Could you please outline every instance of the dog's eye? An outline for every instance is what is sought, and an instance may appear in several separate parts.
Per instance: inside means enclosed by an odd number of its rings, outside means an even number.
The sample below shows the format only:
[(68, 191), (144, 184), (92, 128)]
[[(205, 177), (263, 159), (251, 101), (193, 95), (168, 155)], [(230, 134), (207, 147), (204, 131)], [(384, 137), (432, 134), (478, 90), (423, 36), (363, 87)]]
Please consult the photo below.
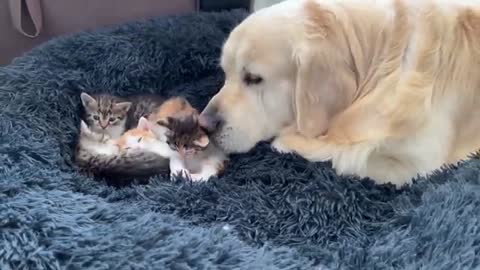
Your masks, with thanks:
[(261, 76), (250, 73), (247, 72), (244, 76), (244, 78), (243, 79), (245, 84), (250, 85), (256, 85), (261, 83), (262, 81), (263, 83), (263, 78)]

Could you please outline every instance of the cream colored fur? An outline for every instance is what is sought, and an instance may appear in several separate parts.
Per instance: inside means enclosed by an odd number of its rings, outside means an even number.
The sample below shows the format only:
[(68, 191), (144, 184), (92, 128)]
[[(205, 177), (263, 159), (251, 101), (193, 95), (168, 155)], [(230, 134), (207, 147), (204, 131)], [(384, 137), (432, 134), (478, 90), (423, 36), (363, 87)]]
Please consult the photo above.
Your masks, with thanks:
[[(397, 185), (409, 184), (416, 175), (426, 175), (445, 164), (458, 162), (480, 148), (480, 20), (480, 1), (452, 0), (421, 0), (417, 1), (399, 0), (289, 0), (254, 13), (232, 31), (224, 46), (221, 62), (226, 75), (225, 85), (206, 107), (205, 112), (216, 111), (226, 122), (213, 139), (227, 152), (246, 152), (260, 141), (275, 138), (272, 146), (281, 152), (295, 152), (311, 161), (331, 160), (338, 173), (370, 177), (379, 183), (391, 182)], [(263, 82), (248, 85), (244, 79), (246, 73), (261, 77)]]

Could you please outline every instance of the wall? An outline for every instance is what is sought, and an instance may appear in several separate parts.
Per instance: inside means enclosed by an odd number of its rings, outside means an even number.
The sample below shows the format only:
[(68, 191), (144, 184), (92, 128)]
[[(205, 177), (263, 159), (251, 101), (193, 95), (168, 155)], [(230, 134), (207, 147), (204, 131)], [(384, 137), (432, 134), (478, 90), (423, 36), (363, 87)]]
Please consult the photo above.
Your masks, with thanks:
[(253, 6), (254, 10), (256, 10), (272, 5), (284, 1), (282, 0), (255, 0)]
[(25, 37), (12, 26), (9, 4), (8, 0), (0, 0), (0, 66), (8, 64), (13, 58), (21, 55), (25, 52), (42, 43), (56, 36), (60, 35), (84, 30), (88, 30), (99, 27), (117, 24), (133, 20), (163, 15), (178, 14), (188, 12), (192, 12), (196, 10), (196, 0), (39, 0), (42, 8), (44, 29), (38, 37), (34, 38)]

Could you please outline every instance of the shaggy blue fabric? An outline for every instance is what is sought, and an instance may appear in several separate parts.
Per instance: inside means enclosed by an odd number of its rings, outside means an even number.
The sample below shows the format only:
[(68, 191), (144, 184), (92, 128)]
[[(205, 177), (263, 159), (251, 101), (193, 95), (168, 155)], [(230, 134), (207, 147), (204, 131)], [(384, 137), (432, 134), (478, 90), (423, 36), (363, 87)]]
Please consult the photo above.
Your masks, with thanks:
[(72, 167), (72, 150), (78, 133), (81, 91), (99, 92), (105, 91), (122, 95), (137, 92), (158, 92), (167, 95), (184, 94), (200, 109), (222, 84), (222, 74), (218, 67), (220, 48), (228, 33), (246, 14), (239, 11), (223, 13), (199, 14), (142, 21), (104, 30), (57, 39), (35, 50), (0, 71), (0, 269), (356, 269), (475, 269), (480, 267), (480, 162), (475, 159), (442, 171), (427, 179), (419, 179), (410, 187), (397, 190), (388, 185), (375, 185), (370, 180), (336, 176), (328, 163), (309, 164), (297, 156), (275, 154), (263, 143), (248, 154), (234, 155), (224, 176), (206, 183), (170, 182), (165, 174), (155, 177), (146, 185), (133, 184), (123, 187), (114, 187), (79, 174)]

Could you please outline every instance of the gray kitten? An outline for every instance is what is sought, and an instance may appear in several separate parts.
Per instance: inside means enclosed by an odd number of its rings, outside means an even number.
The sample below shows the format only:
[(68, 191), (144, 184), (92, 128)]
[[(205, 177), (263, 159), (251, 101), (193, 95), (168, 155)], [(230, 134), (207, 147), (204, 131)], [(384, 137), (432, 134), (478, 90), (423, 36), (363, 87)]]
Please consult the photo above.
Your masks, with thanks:
[(139, 119), (148, 115), (155, 111), (166, 99), (158, 95), (150, 94), (136, 95), (128, 97), (119, 97), (105, 94), (91, 95), (85, 93), (81, 93), (81, 98), (84, 110), (83, 120), (88, 124), (88, 126), (93, 132), (108, 135), (113, 139), (119, 138), (126, 130), (133, 128), (137, 125)]

